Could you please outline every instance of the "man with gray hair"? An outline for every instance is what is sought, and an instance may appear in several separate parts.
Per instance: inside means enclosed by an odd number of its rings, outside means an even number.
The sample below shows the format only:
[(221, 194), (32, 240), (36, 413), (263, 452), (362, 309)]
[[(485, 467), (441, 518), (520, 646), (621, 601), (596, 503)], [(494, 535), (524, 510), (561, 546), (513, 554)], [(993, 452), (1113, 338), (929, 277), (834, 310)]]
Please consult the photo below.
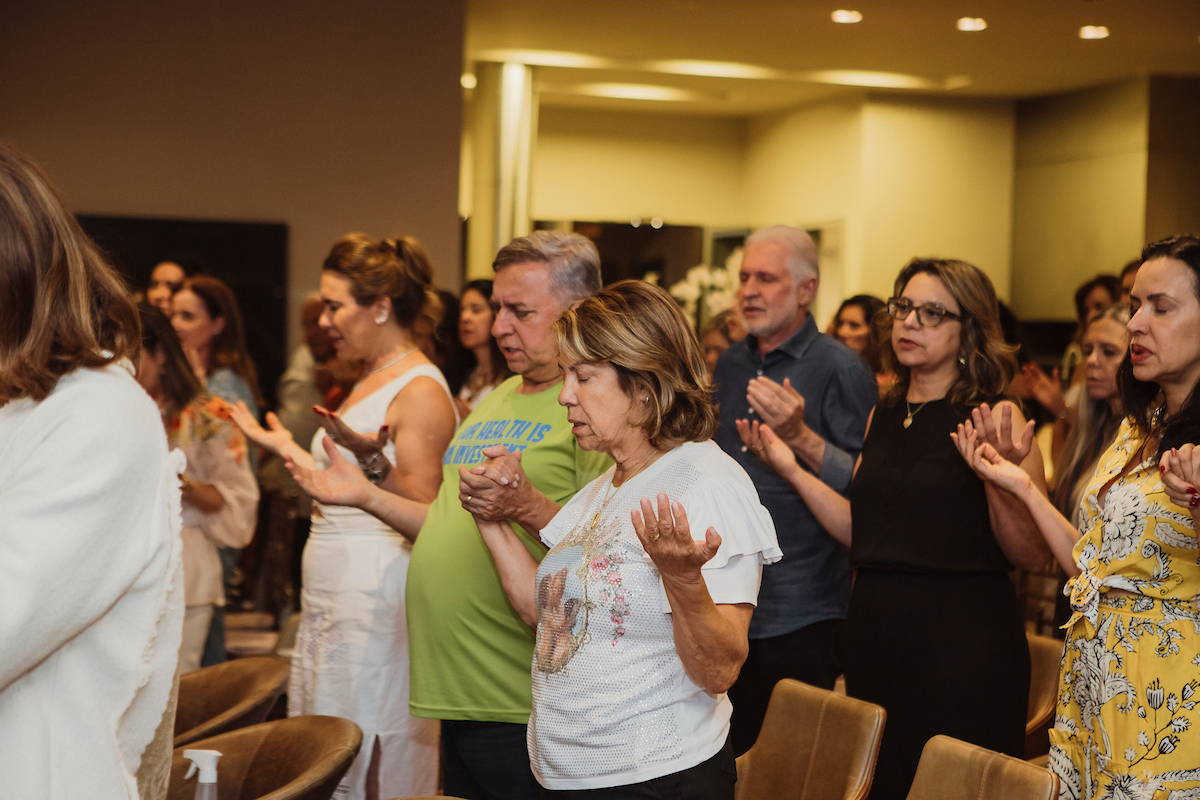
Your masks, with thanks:
[(716, 442), (747, 470), (775, 524), (784, 560), (764, 568), (758, 605), (750, 626), (750, 653), (730, 694), (734, 710), (730, 729), (736, 755), (747, 751), (757, 737), (772, 690), (779, 679), (792, 678), (831, 689), (840, 671), (838, 654), (841, 623), (848, 611), (850, 576), (846, 550), (822, 529), (820, 524), (789, 484), (744, 447), (735, 423), (754, 419), (768, 425), (792, 448), (799, 462), (840, 493), (848, 492), (855, 460), (862, 446), (867, 420), (877, 398), (876, 378), (858, 354), (819, 331), (810, 312), (819, 281), (816, 247), (806, 232), (780, 224), (756, 231), (745, 242), (736, 303), (748, 336), (722, 354), (713, 373), (720, 418)]
[[(534, 633), (510, 605), (473, 517), (511, 521), (532, 553), (545, 554), (536, 534), (569, 498), (612, 465), (607, 455), (580, 450), (558, 396), (562, 377), (551, 326), (565, 310), (601, 287), (599, 256), (593, 244), (581, 235), (541, 231), (515, 240), (497, 252), (492, 303), (498, 308), (492, 331), (514, 377), (497, 387), (460, 426), (444, 458), (444, 480), (415, 541), (407, 579), (407, 617), (409, 626), (411, 675), (410, 708), (415, 716), (441, 719), (444, 793), (467, 799), (536, 798), (539, 789), (530, 769), (525, 731), (531, 708), (531, 677)], [(495, 480), (499, 469), (516, 479)]]

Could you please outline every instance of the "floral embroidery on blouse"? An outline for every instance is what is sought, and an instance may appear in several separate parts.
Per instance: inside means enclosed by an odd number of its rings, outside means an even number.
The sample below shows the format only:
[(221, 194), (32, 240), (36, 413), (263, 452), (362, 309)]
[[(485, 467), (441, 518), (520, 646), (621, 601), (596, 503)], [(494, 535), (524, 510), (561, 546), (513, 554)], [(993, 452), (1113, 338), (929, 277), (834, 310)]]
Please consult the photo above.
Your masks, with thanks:
[(246, 440), (234, 423), (227, 403), (221, 398), (201, 393), (176, 416), (164, 419), (170, 446), (190, 451), (193, 444), (206, 444), (223, 435), (228, 435), (227, 447), (233, 453), (238, 464), (243, 464), (247, 456), (247, 445)]

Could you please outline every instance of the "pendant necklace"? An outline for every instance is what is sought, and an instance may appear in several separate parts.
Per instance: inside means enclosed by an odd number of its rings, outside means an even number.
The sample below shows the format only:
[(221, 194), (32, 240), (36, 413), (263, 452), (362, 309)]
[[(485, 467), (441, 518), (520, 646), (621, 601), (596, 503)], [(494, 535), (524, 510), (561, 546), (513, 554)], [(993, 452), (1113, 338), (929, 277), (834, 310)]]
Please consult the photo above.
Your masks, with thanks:
[(927, 405), (930, 401), (922, 402), (914, 411), (908, 400), (906, 398), (906, 404), (907, 414), (903, 422), (903, 428), (907, 429), (911, 426), (914, 416)]
[[(590, 530), (595, 530), (604, 511), (610, 499), (615, 496), (616, 492), (619, 487), (615, 487), (612, 481), (615, 476), (615, 469), (612, 477), (610, 477), (608, 489), (606, 491), (604, 499), (599, 509), (593, 517), (588, 528)], [(661, 453), (656, 451), (623, 481), (623, 485), (646, 469), (650, 464), (654, 462)]]

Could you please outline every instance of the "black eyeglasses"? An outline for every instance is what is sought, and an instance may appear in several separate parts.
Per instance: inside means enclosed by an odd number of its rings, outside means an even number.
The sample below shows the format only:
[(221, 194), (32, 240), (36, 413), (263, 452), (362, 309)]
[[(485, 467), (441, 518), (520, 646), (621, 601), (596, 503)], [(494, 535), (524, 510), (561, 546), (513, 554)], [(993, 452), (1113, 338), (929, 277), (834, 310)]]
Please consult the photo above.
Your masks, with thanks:
[(905, 298), (893, 298), (888, 301), (887, 307), (889, 315), (895, 320), (902, 321), (906, 319), (912, 311), (916, 309), (919, 325), (931, 328), (937, 327), (946, 317), (961, 321), (962, 317), (948, 310), (942, 305), (938, 303), (932, 303), (916, 306), (909, 300)]

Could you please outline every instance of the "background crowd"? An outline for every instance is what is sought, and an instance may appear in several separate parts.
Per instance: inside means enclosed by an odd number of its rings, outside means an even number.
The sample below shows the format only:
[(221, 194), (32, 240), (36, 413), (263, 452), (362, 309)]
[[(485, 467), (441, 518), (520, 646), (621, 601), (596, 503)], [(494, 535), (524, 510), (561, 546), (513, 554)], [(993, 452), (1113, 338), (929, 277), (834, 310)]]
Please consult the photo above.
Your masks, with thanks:
[[(890, 298), (849, 297), (822, 333), (810, 311), (821, 279), (815, 246), (803, 230), (773, 225), (746, 238), (735, 305), (698, 330), (664, 290), (637, 280), (602, 286), (597, 249), (581, 235), (538, 231), (498, 250), (492, 281), (471, 281), (458, 296), (433, 287), (430, 261), (417, 240), (349, 234), (333, 244), (302, 320), (305, 337), (279, 384), (279, 409), (265, 409), (234, 293), (218, 279), (159, 263), (138, 305), (62, 207), (35, 165), (0, 146), (1, 242), (0, 297), (0, 345), (0, 544), (0, 577), (16, 610), (0, 635), (39, 642), (29, 658), (0, 657), (0, 724), (37, 715), (12, 687), (98, 692), (104, 676), (80, 677), (81, 664), (137, 632), (136, 657), (188, 671), (225, 658), (222, 607), (239, 552), (254, 536), (260, 487), (294, 479), (306, 497), (296, 521), (300, 623), (288, 692), (289, 713), (346, 716), (362, 728), (365, 744), (342, 785), (352, 799), (434, 794), (467, 798), (655, 796), (668, 785), (685, 796), (732, 798), (736, 756), (754, 745), (775, 683), (790, 677), (876, 702), (889, 712), (871, 797), (904, 798), (926, 740), (940, 732), (1020, 757), (1031, 671), (1014, 571), (1060, 571), (1065, 648), (1050, 762), (1069, 797), (1199, 791), (1195, 664), (1200, 663), (1200, 570), (1195, 559), (1200, 449), (1200, 239), (1184, 235), (1152, 244), (1119, 275), (1100, 275), (1077, 290), (1078, 331), (1057, 366), (1031, 362), (985, 272), (960, 260), (916, 258), (900, 268)], [(143, 779), (172, 677), (157, 676), (95, 710), (95, 727), (127, 744), (104, 778), (119, 786)], [(126, 552), (77, 541), (131, 524), (145, 535)], [(100, 482), (47, 479), (65, 463)], [(104, 564), (64, 566), (66, 558), (101, 549)], [(25, 610), (38, 602), (59, 610), (54, 624)], [(113, 425), (88, 424), (102, 409)]]

